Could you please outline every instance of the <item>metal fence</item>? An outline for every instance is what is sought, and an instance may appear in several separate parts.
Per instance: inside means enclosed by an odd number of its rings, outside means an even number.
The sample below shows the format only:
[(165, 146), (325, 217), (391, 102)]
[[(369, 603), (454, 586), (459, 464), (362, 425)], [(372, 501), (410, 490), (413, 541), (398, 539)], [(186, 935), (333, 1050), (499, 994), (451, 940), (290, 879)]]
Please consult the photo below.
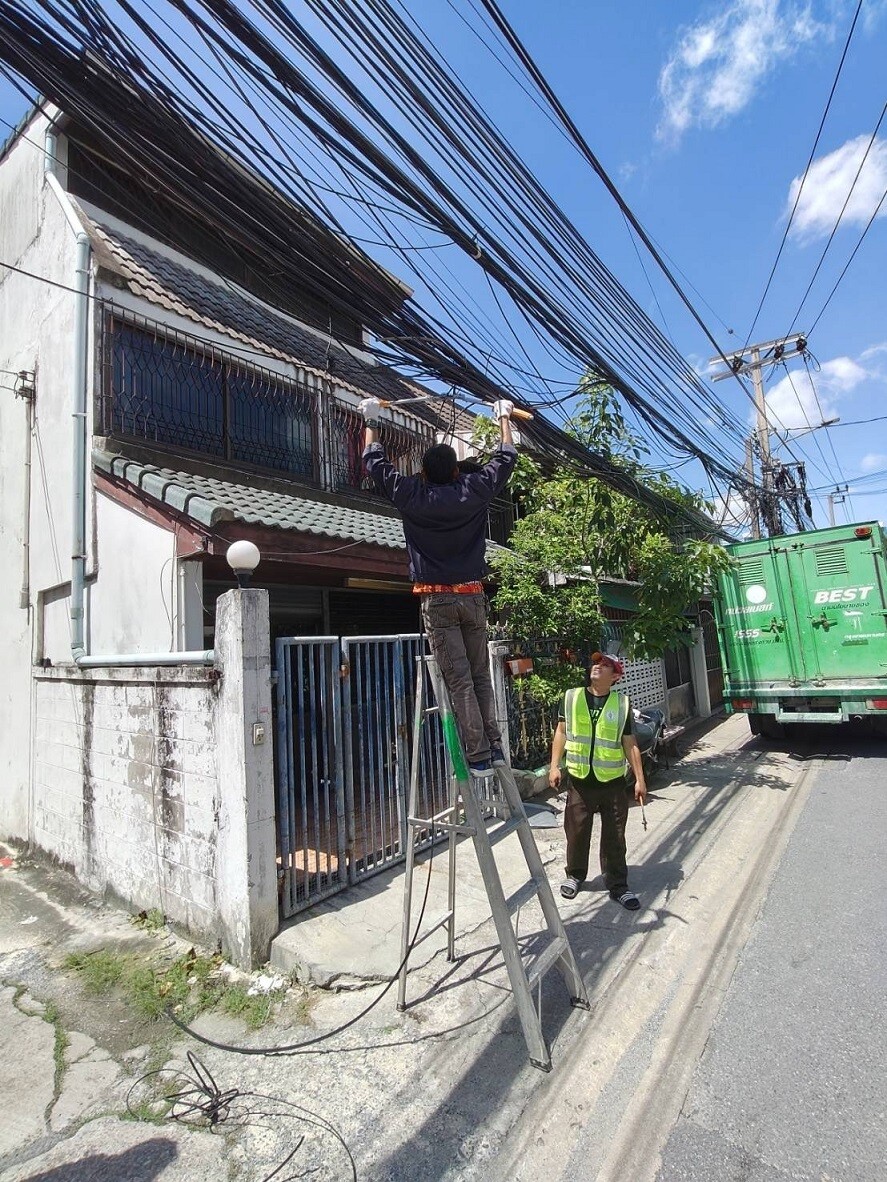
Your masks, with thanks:
[(313, 481), (318, 480), (317, 400), (314, 391), (261, 367), (241, 363), (206, 343), (148, 321), (133, 323), (108, 312), (104, 324), (103, 424), (106, 433), (129, 436), (283, 472)]
[[(277, 673), (277, 775), (279, 855), (282, 915), (292, 915), (345, 887), (404, 858), (407, 835), (405, 814), (413, 739), (416, 678), (425, 639), (416, 634), (394, 636), (281, 638), (276, 643)], [(429, 817), (447, 804), (449, 773), (440, 719), (431, 713), (421, 729), (419, 810)]]
[(339, 639), (333, 636), (294, 640), (281, 639), (276, 642), (277, 682), (277, 812), (281, 905), (284, 916), (330, 895), (347, 884), (347, 818), (341, 716)]
[(709, 606), (703, 605), (700, 614), (700, 622), (703, 632), (706, 669), (710, 707), (715, 709), (721, 706), (724, 700), (724, 677), (718, 637), (717, 622)]

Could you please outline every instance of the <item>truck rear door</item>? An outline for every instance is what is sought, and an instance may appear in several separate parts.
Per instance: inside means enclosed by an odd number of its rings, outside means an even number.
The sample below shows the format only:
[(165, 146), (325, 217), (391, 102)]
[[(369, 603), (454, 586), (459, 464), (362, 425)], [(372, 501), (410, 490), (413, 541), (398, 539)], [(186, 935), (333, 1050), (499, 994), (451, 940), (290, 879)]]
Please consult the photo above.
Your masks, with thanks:
[(815, 668), (813, 676), (838, 681), (884, 675), (879, 668), (887, 627), (880, 561), (880, 541), (875, 530), (869, 537), (857, 538), (851, 529), (845, 538), (835, 537), (810, 545), (798, 543), (798, 569), (803, 582), (803, 599), (798, 605), (804, 645)]
[(738, 564), (732, 574), (723, 580), (724, 593), (723, 620), (727, 651), (731, 656), (729, 670), (734, 686), (799, 680), (804, 678), (804, 667), (795, 645), (790, 642), (796, 623), (791, 615), (791, 591), (779, 568), (779, 555), (773, 551), (766, 540), (751, 548), (744, 547), (734, 555)]

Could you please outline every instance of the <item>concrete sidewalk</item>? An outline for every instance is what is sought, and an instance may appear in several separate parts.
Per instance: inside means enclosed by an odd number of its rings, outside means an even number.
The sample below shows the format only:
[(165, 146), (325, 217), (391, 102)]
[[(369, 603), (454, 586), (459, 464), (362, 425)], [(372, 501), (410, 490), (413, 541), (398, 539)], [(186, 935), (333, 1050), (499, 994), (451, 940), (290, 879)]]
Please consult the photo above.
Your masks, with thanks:
[[(271, 964), (276, 971), (295, 975), (299, 981), (324, 987), (347, 988), (388, 980), (397, 970), (401, 959), (405, 869), (402, 863), (377, 874), (322, 903), (285, 925), (272, 943)], [(469, 936), (490, 921), (490, 907), (470, 836), (456, 843), (456, 937)], [(422, 932), (447, 912), (448, 848), (446, 840), (418, 856), (414, 876), (411, 932), (415, 932), (428, 885)], [(563, 802), (556, 797), (547, 803), (525, 802), (530, 815), (534, 818), (534, 832), (545, 867), (554, 878), (562, 861), (563, 842), (561, 835)], [(516, 835), (496, 845), (496, 859), (507, 895), (530, 877)], [(441, 928), (415, 947), (409, 961), (412, 972), (424, 968), (446, 950), (446, 929)], [(494, 818), (487, 826), (491, 833), (502, 823)], [(546, 828), (535, 827), (540, 820), (546, 823)]]
[[(248, 1050), (297, 1046), (293, 1054), (247, 1056), (196, 1044), (162, 1017), (153, 1022), (137, 1016), (116, 991), (92, 997), (65, 964), (68, 954), (107, 948), (174, 959), (189, 947), (166, 929), (146, 933), (62, 874), (11, 856), (0, 871), (0, 1010), (7, 1067), (0, 1083), (0, 1110), (5, 1116), (0, 1137), (0, 1182), (94, 1182), (105, 1179), (262, 1182), (292, 1153), (288, 1177), (310, 1170), (314, 1182), (339, 1182), (353, 1176), (350, 1154), (361, 1182), (481, 1178), (533, 1095), (556, 1084), (566, 1045), (587, 1034), (594, 1016), (573, 1011), (557, 973), (547, 977), (542, 993), (544, 1031), (553, 1048), (554, 1072), (546, 1077), (529, 1065), (470, 841), (459, 846), (457, 961), (446, 964), (442, 935), (427, 941), (411, 966), (408, 1011), (396, 1013), (394, 991), (382, 984), (400, 961), (401, 871), (379, 876), (295, 925), (303, 973), (361, 987), (334, 991), (297, 987), (283, 998), (270, 1025), (249, 1032), (239, 1019), (210, 1011), (194, 1021), (194, 1029), (215, 1041)], [(597, 1006), (627, 964), (641, 956), (651, 933), (669, 934), (677, 893), (721, 841), (720, 810), (740, 808), (748, 785), (770, 791), (778, 778), (754, 743), (743, 787), (736, 784), (736, 753), (747, 744), (747, 725), (731, 718), (699, 738), (682, 763), (653, 782), (646, 833), (632, 808), (628, 834), (632, 881), (642, 898), (642, 911), (628, 914), (591, 883), (573, 902), (559, 901), (577, 958)], [(195, 1074), (186, 1052), (195, 1051), (228, 1098), (219, 1128), (224, 1136), (161, 1119), (155, 1100), (159, 1087)], [(555, 885), (562, 874), (563, 840), (561, 827), (535, 830), (544, 862)], [(526, 880), (525, 868), (510, 839), (498, 846), (506, 890)], [(542, 920), (533, 902), (519, 916), (520, 940), (532, 952)], [(440, 908), (446, 860), (434, 857), (428, 915)], [(427, 870), (420, 865), (416, 878), (417, 911)], [(141, 1120), (127, 1118), (130, 1092)], [(164, 1073), (140, 1083), (141, 1075), (162, 1068)]]
[[(285, 924), (272, 943), (271, 964), (278, 972), (295, 975), (298, 980), (325, 988), (350, 988), (390, 979), (400, 966), (405, 868), (402, 863), (377, 874), (319, 904)], [(457, 848), (456, 938), (469, 936), (490, 921), (490, 909), (471, 838), (461, 838)], [(562, 877), (565, 845), (561, 825), (566, 797), (547, 792), (525, 802), (532, 821), (539, 851), (555, 890)], [(429, 876), (423, 932), (447, 911), (448, 848), (445, 841), (418, 858), (414, 880), (411, 932), (415, 931)], [(724, 721), (721, 715), (670, 731), (667, 748), (671, 762), (679, 751), (689, 751), (688, 765), (714, 748), (704, 737)], [(496, 858), (507, 896), (529, 878), (517, 837), (513, 837), (496, 846)], [(443, 927), (415, 948), (410, 958), (410, 972), (420, 970), (446, 951), (446, 933)], [(652, 781), (651, 818), (659, 809), (654, 790), (663, 777), (662, 771)]]

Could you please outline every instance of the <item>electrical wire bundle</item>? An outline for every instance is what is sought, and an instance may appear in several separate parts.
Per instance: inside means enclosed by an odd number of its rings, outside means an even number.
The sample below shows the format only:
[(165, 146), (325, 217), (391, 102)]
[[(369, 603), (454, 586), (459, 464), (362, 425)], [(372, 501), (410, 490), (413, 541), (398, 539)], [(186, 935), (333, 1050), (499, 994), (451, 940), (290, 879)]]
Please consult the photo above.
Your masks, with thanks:
[[(707, 387), (629, 296), (409, 17), (386, 0), (306, 0), (349, 60), (347, 69), (278, 0), (250, 0), (240, 9), (228, 0), (44, 0), (4, 0), (0, 5), (0, 59), (90, 131), (112, 159), (121, 158), (138, 181), (212, 223), (217, 233), (253, 257), (268, 259), (269, 282), (279, 284), (282, 298), (292, 278), (373, 333), (375, 353), (384, 363), (443, 382), (489, 403), (503, 394), (523, 403), (528, 380), (537, 389), (533, 403), (556, 413), (577, 383), (560, 382), (567, 395), (542, 378), (515, 332), (519, 357), (500, 338), (484, 341), (464, 314), (467, 304), (453, 285), (442, 284), (434, 249), (408, 248), (398, 241), (410, 225), (438, 233), (482, 269), (497, 301), (508, 299), (564, 373), (591, 372), (614, 386), (662, 447), (699, 460), (711, 479), (741, 486), (737, 453), (745, 428), (722, 408)], [(663, 500), (640, 485), (627, 470), (591, 453), (540, 415), (526, 435), (541, 451), (663, 512)], [(421, 274), (441, 309), (432, 314), (346, 238), (341, 211), (360, 213)], [(407, 127), (402, 131), (370, 96), (376, 90)]]

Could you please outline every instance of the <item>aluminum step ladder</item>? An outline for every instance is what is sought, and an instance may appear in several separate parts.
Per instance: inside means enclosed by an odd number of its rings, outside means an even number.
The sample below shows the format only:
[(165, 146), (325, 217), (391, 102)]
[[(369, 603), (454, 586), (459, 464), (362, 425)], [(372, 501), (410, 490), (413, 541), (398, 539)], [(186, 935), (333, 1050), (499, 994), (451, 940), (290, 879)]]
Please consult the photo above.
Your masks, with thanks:
[[(397, 1008), (402, 1012), (406, 1007), (407, 965), (410, 935), (416, 840), (421, 832), (433, 837), (436, 830), (449, 834), (447, 911), (414, 936), (413, 948), (442, 927), (447, 927), (447, 960), (455, 960), (456, 846), (460, 834), (472, 837), (532, 1066), (550, 1072), (551, 1060), (541, 1024), (541, 986), (544, 975), (557, 966), (575, 1007), (590, 1008), (584, 986), (510, 766), (495, 767), (493, 776), (478, 777), (470, 774), (446, 686), (433, 655), (418, 658), (412, 758), (407, 821), (408, 828), (401, 963)], [(439, 713), (451, 775), (448, 807), (429, 818), (416, 817), (421, 761), (422, 730), (428, 715)], [(528, 967), (524, 965), (511, 917), (533, 898), (538, 898), (550, 942)], [(529, 873), (529, 880), (509, 897), (505, 896), (493, 847), (513, 832), (518, 835)], [(480, 794), (495, 781), (502, 795), (496, 800)], [(488, 831), (485, 811), (502, 820), (496, 828)], [(435, 704), (426, 704), (426, 669)]]

